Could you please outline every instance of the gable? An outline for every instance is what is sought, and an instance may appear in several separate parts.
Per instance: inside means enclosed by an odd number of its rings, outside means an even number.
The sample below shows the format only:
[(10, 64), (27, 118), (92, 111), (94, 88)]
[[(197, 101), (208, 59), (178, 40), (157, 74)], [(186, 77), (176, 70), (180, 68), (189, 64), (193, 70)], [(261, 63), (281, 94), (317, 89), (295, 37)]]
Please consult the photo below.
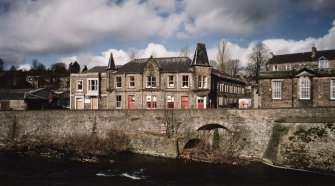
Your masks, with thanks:
[(306, 77), (306, 76), (308, 77), (312, 77), (316, 76), (316, 73), (313, 71), (309, 69), (305, 68), (300, 70), (295, 74), (295, 77), (303, 77), (301, 76)]

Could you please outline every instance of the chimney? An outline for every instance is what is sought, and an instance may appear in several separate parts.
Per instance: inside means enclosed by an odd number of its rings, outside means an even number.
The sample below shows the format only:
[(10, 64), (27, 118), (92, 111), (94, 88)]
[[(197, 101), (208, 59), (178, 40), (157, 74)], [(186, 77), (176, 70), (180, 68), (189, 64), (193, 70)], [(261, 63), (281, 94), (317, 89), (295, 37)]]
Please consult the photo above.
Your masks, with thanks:
[(314, 60), (316, 59), (317, 49), (315, 46), (315, 45), (312, 46), (311, 59)]

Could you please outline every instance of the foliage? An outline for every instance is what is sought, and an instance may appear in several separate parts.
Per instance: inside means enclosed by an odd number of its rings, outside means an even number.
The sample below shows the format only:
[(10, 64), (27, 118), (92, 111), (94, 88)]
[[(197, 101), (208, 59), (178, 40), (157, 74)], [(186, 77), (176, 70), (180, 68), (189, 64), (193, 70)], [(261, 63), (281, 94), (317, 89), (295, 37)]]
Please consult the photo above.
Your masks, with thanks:
[(74, 63), (70, 63), (68, 69), (69, 73), (79, 73), (80, 71), (80, 66), (76, 60)]
[(88, 70), (87, 66), (85, 65), (83, 69), (82, 68), (82, 72), (84, 72)]
[(0, 72), (5, 70), (5, 63), (0, 57)]

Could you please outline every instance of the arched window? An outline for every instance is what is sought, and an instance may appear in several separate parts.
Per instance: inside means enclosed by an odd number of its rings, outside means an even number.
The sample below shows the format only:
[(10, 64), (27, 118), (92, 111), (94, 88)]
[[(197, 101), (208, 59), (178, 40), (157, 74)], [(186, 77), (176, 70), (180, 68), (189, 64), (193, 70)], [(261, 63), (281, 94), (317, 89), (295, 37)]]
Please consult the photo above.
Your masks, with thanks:
[(300, 77), (300, 99), (310, 99), (310, 91), (311, 93), (310, 89), (311, 91), (310, 79), (307, 77)]

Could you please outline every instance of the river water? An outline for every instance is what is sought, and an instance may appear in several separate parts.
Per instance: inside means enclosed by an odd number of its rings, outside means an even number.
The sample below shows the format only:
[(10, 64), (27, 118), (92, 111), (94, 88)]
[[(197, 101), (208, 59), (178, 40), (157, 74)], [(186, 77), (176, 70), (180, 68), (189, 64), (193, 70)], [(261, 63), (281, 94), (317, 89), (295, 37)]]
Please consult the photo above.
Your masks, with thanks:
[(208, 163), (185, 162), (181, 160), (175, 160), (132, 154), (122, 154), (116, 157), (113, 161), (106, 161), (98, 163), (84, 163), (76, 161), (30, 157), (22, 157), (6, 154), (8, 155), (0, 155), (0, 186), (56, 186), (69, 185), (73, 186), (77, 185), (82, 186), (116, 186), (120, 185), (124, 186), (131, 185), (167, 185), (171, 186), (178, 185), (255, 185), (268, 185), (272, 186), (279, 185), (300, 185), (304, 186), (309, 185), (335, 185), (335, 177), (312, 173), (274, 168), (257, 162), (246, 166), (207, 164)]

